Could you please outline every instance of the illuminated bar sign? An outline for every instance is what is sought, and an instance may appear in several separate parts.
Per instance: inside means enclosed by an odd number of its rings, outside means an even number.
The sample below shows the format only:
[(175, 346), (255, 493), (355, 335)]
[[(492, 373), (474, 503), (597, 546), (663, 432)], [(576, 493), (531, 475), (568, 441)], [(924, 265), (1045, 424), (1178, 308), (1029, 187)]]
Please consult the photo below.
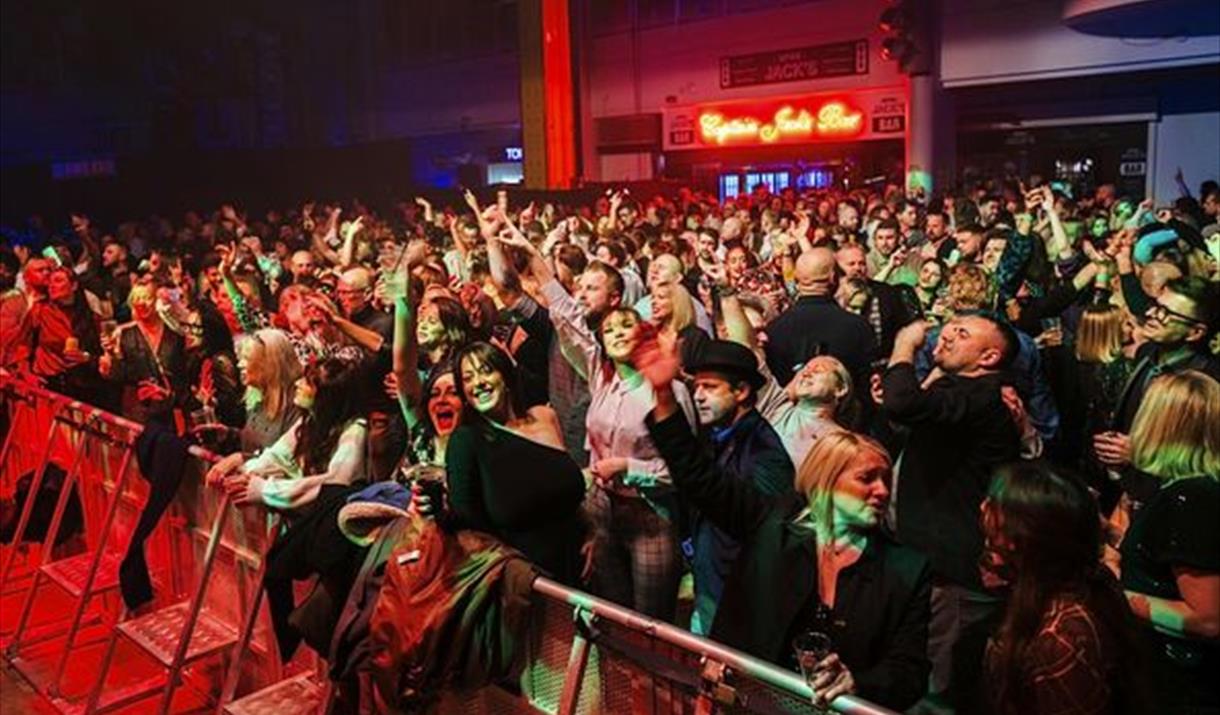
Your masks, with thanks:
[(892, 90), (873, 90), (748, 102), (729, 102), (672, 109), (666, 112), (665, 149), (686, 149), (793, 144), (903, 137), (906, 125), (906, 99), (902, 89)]
[(868, 74), (868, 41), (864, 39), (855, 40), (783, 50), (724, 57), (720, 58), (720, 86), (725, 89), (749, 86)]

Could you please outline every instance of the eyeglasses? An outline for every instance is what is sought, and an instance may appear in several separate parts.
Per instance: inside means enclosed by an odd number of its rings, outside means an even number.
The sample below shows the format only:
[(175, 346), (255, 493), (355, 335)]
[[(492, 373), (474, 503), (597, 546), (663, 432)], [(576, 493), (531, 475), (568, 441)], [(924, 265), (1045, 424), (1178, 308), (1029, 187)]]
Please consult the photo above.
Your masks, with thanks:
[(1203, 325), (1203, 322), (1193, 317), (1176, 311), (1160, 303), (1152, 303), (1145, 312), (1146, 316), (1161, 322), (1165, 322), (1171, 319), (1175, 319), (1179, 322), (1189, 325)]

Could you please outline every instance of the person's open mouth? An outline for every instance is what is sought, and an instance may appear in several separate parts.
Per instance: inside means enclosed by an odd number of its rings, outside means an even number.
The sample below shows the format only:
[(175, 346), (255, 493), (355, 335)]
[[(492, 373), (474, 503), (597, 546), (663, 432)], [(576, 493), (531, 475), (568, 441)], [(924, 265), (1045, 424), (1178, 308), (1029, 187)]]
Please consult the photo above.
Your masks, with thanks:
[(444, 433), (451, 432), (456, 426), (458, 416), (457, 411), (447, 405), (434, 408), (433, 415), (435, 426), (438, 432)]

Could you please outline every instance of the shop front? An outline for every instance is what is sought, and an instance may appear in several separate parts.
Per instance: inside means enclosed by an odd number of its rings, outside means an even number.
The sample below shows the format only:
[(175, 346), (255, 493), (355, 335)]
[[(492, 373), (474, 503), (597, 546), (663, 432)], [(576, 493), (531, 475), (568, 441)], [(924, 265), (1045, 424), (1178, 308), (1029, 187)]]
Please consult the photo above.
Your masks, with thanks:
[(671, 108), (664, 111), (662, 176), (718, 193), (722, 200), (749, 193), (761, 184), (776, 192), (789, 188), (853, 187), (901, 174), (908, 121), (908, 101), (905, 89), (898, 87), (762, 99), (711, 103)]

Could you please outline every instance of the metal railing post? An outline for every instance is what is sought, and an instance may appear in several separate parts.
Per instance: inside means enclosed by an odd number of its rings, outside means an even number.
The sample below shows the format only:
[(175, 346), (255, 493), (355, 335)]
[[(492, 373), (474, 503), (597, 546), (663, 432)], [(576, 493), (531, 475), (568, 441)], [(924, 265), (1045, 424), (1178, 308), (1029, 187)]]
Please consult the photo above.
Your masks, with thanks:
[(230, 496), (226, 493), (219, 505), (215, 523), (205, 552), (202, 576), (196, 592), (192, 600), (170, 665), (167, 679), (161, 702), (157, 711), (159, 715), (167, 715), (171, 706), (173, 694), (187, 655), (195, 626), (203, 607), (211, 575), (215, 565), (215, 559), (230, 511), (232, 510)]
[(267, 552), (269, 551), (280, 522), (279, 518), (273, 518), (265, 540), (265, 550), (260, 561), (259, 570), (255, 581), (256, 585), (246, 611), (238, 641), (234, 647), (228, 671), (218, 699), (216, 711), (217, 715), (223, 715), (224, 706), (233, 700), (240, 678), (243, 657), (255, 630), (261, 606), (267, 565)]
[(106, 551), (108, 537), (119, 509), (127, 476), (130, 471), (130, 463), (134, 448), (129, 444), (124, 450), (118, 473), (114, 479), (115, 491), (107, 512), (82, 590), (81, 596), (75, 609), (65, 645), (59, 659), (50, 688), (52, 695), (58, 694), (59, 688), (77, 632), (91, 596), (94, 582)]
[(17, 552), (21, 544), (32, 513), (37, 494), (41, 486), (51, 455), (56, 431), (60, 422), (58, 406), (53, 413), (46, 443), (40, 463), (36, 470), (31, 482), (12, 540), (9, 545), (9, 552), (6, 556), (3, 566), (0, 570), (0, 590), (7, 585), (13, 563)]
[[(39, 566), (52, 560), (47, 557), (53, 550), (67, 505), (75, 487), (75, 481), (85, 455), (84, 443), (87, 434), (82, 430), (79, 436), (80, 444), (62, 484), (43, 543)], [(9, 657), (16, 657), (20, 645), (20, 641), (28, 622), (43, 574), (42, 568), (37, 568), (33, 574), (32, 581), (23, 604), (14, 633), (6, 650)], [(34, 495), (27, 496), (27, 503), (34, 502)]]
[(577, 708), (591, 647), (590, 636), (593, 630), (593, 615), (577, 605), (572, 612), (576, 627), (564, 677), (563, 686), (557, 709), (557, 715), (574, 715)]

